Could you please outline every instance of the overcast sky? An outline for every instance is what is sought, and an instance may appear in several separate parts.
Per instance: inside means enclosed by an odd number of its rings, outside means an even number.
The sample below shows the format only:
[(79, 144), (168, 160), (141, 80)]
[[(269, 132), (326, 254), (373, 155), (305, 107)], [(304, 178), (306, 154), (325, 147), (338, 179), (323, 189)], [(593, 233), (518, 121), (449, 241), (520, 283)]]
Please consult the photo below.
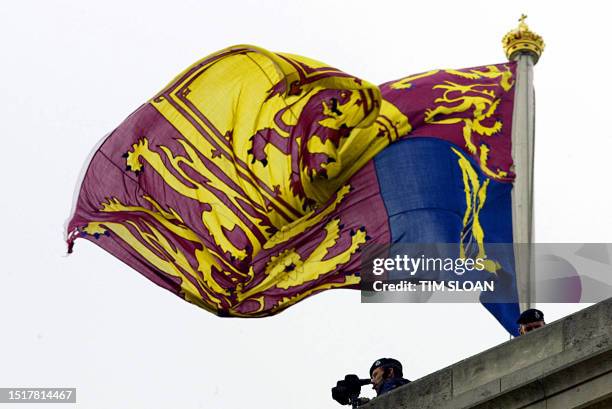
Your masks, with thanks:
[[(376, 84), (433, 68), (461, 68), (505, 61), (500, 41), (524, 11), (529, 25), (546, 39), (546, 51), (534, 71), (537, 99), (535, 212), (538, 242), (612, 242), (612, 205), (610, 159), (612, 132), (610, 125), (610, 12), (605, 2), (516, 2), (264, 1), (24, 1), (0, 2), (0, 140), (2, 144), (0, 212), (2, 266), (0, 274), (0, 387), (75, 387), (80, 408), (204, 408), (208, 409), (267, 408), (340, 408), (331, 398), (330, 388), (348, 372), (365, 377), (373, 360), (388, 355), (403, 361), (407, 378), (416, 379), (509, 339), (504, 329), (479, 305), (421, 304), (361, 305), (358, 291), (334, 290), (309, 298), (277, 316), (263, 319), (221, 319), (170, 294), (88, 241), (78, 240), (73, 255), (64, 258), (63, 223), (69, 214), (75, 183), (85, 158), (97, 141), (186, 67), (201, 57), (231, 45), (247, 43), (315, 58)], [(550, 322), (585, 307), (585, 305), (540, 305)]]

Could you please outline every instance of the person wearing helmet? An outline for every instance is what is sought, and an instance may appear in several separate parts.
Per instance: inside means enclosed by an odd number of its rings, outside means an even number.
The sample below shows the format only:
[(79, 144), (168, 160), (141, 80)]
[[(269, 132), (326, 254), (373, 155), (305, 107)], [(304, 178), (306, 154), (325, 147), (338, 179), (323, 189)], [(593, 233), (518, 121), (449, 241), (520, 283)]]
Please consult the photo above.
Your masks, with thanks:
[(519, 332), (521, 336), (531, 331), (545, 326), (544, 315), (542, 311), (535, 309), (529, 309), (522, 312), (517, 322), (519, 325)]
[(370, 369), (370, 376), (372, 385), (378, 396), (388, 392), (402, 385), (409, 383), (410, 381), (403, 378), (402, 366), (400, 362), (392, 358), (383, 358), (376, 360)]

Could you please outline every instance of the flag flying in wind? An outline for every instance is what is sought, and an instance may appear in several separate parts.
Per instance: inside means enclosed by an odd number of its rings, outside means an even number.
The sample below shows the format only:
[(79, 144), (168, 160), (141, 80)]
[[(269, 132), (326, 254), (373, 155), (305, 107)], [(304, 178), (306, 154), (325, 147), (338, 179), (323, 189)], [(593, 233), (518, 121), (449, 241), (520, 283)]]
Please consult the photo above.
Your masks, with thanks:
[[(481, 255), (486, 255), (486, 243), (512, 243), (510, 193), (512, 186), (511, 130), (515, 65), (509, 63), (457, 70), (435, 70), (389, 82), (379, 87), (317, 61), (300, 56), (270, 52), (254, 46), (234, 46), (207, 57), (189, 67), (107, 136), (88, 162), (67, 229), (70, 252), (77, 237), (91, 240), (159, 285), (206, 310), (222, 316), (259, 317), (274, 314), (308, 296), (330, 288), (359, 288), (360, 251), (368, 243), (386, 244), (412, 242), (476, 243)], [(484, 304), (511, 333), (518, 313), (517, 303)], [(488, 269), (492, 279), (508, 282), (509, 292), (517, 291), (512, 267)]]

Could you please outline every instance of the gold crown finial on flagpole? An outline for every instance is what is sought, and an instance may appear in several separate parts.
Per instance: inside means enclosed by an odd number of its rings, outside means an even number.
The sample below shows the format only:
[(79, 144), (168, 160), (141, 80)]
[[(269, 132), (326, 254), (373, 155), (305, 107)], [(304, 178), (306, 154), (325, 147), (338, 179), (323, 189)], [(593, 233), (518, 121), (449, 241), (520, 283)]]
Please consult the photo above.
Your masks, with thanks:
[(513, 60), (518, 54), (523, 53), (531, 54), (534, 58), (534, 64), (537, 62), (543, 51), (545, 46), (542, 37), (531, 31), (525, 22), (527, 15), (522, 14), (519, 20), (519, 24), (517, 28), (509, 32), (503, 37), (502, 42), (506, 55), (509, 60)]

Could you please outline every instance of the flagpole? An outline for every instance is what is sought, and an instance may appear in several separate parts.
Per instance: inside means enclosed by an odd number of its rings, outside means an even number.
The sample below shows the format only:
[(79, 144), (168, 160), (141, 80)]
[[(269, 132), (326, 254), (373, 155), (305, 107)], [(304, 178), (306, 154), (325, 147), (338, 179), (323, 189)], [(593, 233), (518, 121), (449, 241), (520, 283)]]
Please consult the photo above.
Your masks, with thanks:
[(523, 14), (519, 20), (519, 26), (505, 35), (502, 41), (506, 55), (510, 61), (517, 61), (515, 87), (514, 108), (512, 126), (512, 154), (516, 176), (512, 193), (513, 239), (515, 255), (515, 264), (518, 292), (521, 311), (533, 307), (535, 290), (533, 283), (534, 269), (534, 259), (531, 245), (534, 241), (533, 183), (534, 177), (535, 115), (535, 106), (533, 82), (533, 67), (538, 61), (544, 48), (544, 43), (541, 37), (530, 31), (525, 21), (527, 16)]

